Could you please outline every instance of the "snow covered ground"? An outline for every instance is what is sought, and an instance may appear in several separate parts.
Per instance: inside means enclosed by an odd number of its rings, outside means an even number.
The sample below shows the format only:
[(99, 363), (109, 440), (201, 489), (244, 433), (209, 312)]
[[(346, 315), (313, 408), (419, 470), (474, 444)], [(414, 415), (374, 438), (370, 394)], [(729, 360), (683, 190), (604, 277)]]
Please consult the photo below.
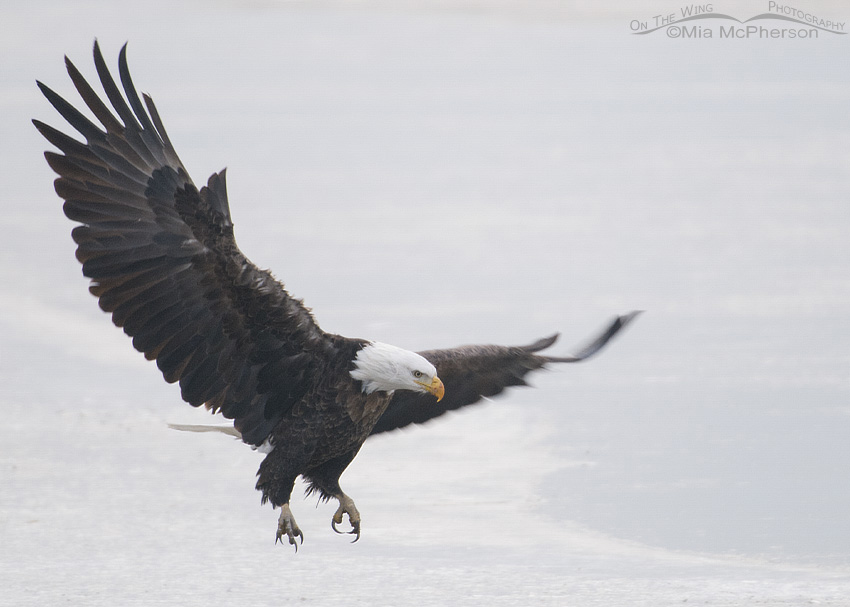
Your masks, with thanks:
[[(156, 0), (124, 9), (103, 1), (45, 4), (0, 2), (0, 164), (3, 168), (2, 259), (0, 275), (0, 605), (682, 605), (850, 605), (850, 69), (847, 36), (823, 33), (816, 39), (672, 39), (661, 32), (635, 37), (629, 23), (682, 9), (676, 2), (608, 3), (608, 13), (581, 2), (165, 2)], [(197, 183), (226, 165), (237, 235), (244, 251), (307, 301), (325, 329), (418, 349), (484, 342), (521, 343), (561, 330), (557, 352), (566, 353), (619, 312), (648, 310), (595, 361), (538, 374), (531, 389), (368, 444), (342, 479), (363, 515), (363, 538), (353, 546), (329, 529), (334, 507), (296, 498), (292, 507), (306, 538), (298, 554), (273, 543), (277, 512), (260, 505), (253, 478), (261, 456), (225, 436), (177, 434), (166, 423), (208, 423), (208, 414), (189, 408), (98, 309), (80, 272), (32, 118), (62, 124), (33, 84), (36, 77), (77, 101), (61, 61), (65, 52), (89, 76), (94, 36), (112, 64), (125, 40), (136, 85), (154, 96), (174, 144)], [(812, 1), (798, 8), (849, 23), (850, 10), (840, 3)], [(767, 3), (748, 1), (713, 6), (742, 20), (765, 11)], [(422, 268), (439, 279), (423, 285)]]

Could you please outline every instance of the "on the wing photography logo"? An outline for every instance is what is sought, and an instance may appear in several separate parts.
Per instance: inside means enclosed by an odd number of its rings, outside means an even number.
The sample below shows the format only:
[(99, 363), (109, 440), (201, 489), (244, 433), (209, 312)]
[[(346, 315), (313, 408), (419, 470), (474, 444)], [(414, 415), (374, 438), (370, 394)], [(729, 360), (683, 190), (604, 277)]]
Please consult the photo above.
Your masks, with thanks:
[(846, 22), (825, 18), (808, 10), (784, 3), (771, 0), (767, 4), (767, 11), (745, 19), (740, 19), (729, 14), (718, 12), (713, 3), (701, 4), (690, 4), (664, 14), (654, 15), (646, 19), (631, 19), (629, 26), (634, 35), (647, 35), (661, 32), (669, 38), (728, 39), (816, 39), (827, 36), (847, 34)]

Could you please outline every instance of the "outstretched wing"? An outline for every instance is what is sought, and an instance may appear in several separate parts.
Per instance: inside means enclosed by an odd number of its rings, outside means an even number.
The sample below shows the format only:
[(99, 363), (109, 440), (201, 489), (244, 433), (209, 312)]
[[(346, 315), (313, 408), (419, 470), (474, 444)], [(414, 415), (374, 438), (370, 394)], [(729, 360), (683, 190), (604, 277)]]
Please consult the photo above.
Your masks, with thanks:
[(56, 192), (65, 200), (64, 213), (79, 224), (71, 233), (78, 246), (76, 254), (102, 309), (112, 314), (113, 322), (133, 338), (133, 345), (159, 367), (168, 383), (179, 381), (183, 399), (195, 407), (203, 404), (231, 419), (247, 443), (260, 445), (284, 413), (303, 395), (320, 360), (337, 338), (323, 333), (301, 302), (291, 297), (269, 272), (257, 269), (239, 250), (235, 243), (223, 172), (211, 176), (206, 186), (197, 190), (174, 150), (150, 96), (144, 95), (144, 106), (133, 85), (127, 65), (125, 44), (119, 56), (119, 73), (126, 100), (115, 83), (95, 41), (94, 58), (98, 75), (117, 118), (66, 57), (67, 70), (81, 97), (102, 126), (96, 125), (43, 83), (37, 83), (51, 104), (86, 139), (84, 144), (39, 121), (33, 121), (38, 130), (64, 154), (45, 152), (45, 158), (59, 177), (55, 182)]
[(586, 359), (600, 350), (608, 341), (637, 316), (637, 311), (616, 318), (600, 335), (574, 355), (565, 357), (554, 357), (537, 354), (557, 341), (557, 334), (525, 346), (511, 347), (490, 345), (478, 346), (464, 346), (451, 349), (426, 351), (419, 353), (434, 364), (445, 387), (445, 397), (439, 402), (431, 395), (406, 391), (396, 391), (388, 408), (375, 427), (372, 434), (382, 433), (416, 423), (422, 423), (450, 411), (478, 402), (483, 398), (497, 395), (507, 387), (528, 385), (524, 378), (531, 371), (539, 369), (550, 363), (578, 362)]

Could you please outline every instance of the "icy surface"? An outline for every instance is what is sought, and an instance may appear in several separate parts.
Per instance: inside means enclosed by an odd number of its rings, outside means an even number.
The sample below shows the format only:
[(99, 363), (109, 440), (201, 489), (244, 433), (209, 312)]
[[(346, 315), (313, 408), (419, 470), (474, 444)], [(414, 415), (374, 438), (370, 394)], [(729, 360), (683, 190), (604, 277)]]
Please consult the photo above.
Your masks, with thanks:
[[(686, 40), (630, 35), (629, 21), (680, 8), (674, 3), (618, 3), (606, 15), (578, 2), (156, 2), (121, 7), (108, 2), (0, 3), (0, 162), (4, 176), (0, 281), (0, 605), (712, 605), (848, 605), (850, 594), (850, 73), (846, 35), (812, 40)], [(239, 244), (256, 263), (269, 268), (312, 307), (324, 329), (418, 349), (482, 342), (521, 343), (561, 330), (557, 353), (566, 353), (617, 313), (643, 308), (648, 312), (594, 361), (535, 375), (535, 387), (412, 430), (376, 438), (366, 446), (342, 479), (363, 515), (363, 538), (353, 546), (329, 529), (334, 507), (294, 498), (293, 511), (307, 540), (298, 554), (274, 544), (276, 515), (252, 488), (261, 456), (226, 436), (174, 433), (165, 424), (217, 422), (187, 406), (98, 309), (80, 272), (32, 118), (62, 123), (33, 84), (37, 77), (77, 102), (61, 61), (66, 52), (86, 75), (94, 75), (89, 46), (96, 35), (112, 65), (125, 40), (136, 85), (154, 97), (177, 150), (198, 184), (225, 165)], [(805, 8), (839, 20), (850, 19), (841, 3), (811, 2)], [(727, 9), (745, 17), (764, 10), (762, 3), (740, 2)]]

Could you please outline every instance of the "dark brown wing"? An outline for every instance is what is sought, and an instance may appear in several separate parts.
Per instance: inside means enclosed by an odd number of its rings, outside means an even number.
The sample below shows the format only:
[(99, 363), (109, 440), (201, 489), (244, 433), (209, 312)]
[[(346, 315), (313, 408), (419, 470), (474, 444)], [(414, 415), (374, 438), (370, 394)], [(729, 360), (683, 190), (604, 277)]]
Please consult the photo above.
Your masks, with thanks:
[(565, 357), (551, 357), (536, 353), (551, 346), (557, 340), (557, 334), (526, 346), (511, 347), (490, 345), (480, 346), (464, 346), (451, 349), (419, 352), (434, 365), (445, 387), (445, 396), (439, 403), (434, 396), (408, 391), (396, 391), (388, 408), (375, 427), (372, 434), (382, 433), (409, 425), (422, 423), (453, 410), (478, 402), (483, 398), (500, 394), (506, 387), (527, 385), (524, 378), (531, 371), (539, 369), (549, 363), (578, 362), (588, 358), (600, 350), (608, 341), (637, 316), (638, 311), (616, 318), (600, 335), (574, 355)]
[(112, 78), (96, 42), (93, 56), (102, 85), (117, 118), (66, 57), (67, 70), (83, 100), (102, 126), (96, 125), (45, 85), (37, 83), (49, 101), (86, 140), (84, 144), (41, 122), (33, 121), (38, 130), (64, 154), (45, 152), (47, 161), (60, 177), (54, 183), (68, 217), (81, 224), (72, 231), (79, 259), (103, 310), (111, 313), (113, 322), (133, 338), (133, 345), (159, 366), (167, 382), (179, 381), (183, 399), (195, 406), (203, 405), (232, 419), (246, 442), (260, 445), (285, 412), (305, 393), (318, 366), (345, 340), (323, 333), (301, 302), (291, 297), (269, 272), (257, 269), (237, 248), (226, 193), (224, 171), (211, 176), (206, 186), (197, 190), (174, 151), (151, 98), (145, 95), (143, 105), (130, 78), (124, 45), (119, 56), (119, 73), (126, 100)]

